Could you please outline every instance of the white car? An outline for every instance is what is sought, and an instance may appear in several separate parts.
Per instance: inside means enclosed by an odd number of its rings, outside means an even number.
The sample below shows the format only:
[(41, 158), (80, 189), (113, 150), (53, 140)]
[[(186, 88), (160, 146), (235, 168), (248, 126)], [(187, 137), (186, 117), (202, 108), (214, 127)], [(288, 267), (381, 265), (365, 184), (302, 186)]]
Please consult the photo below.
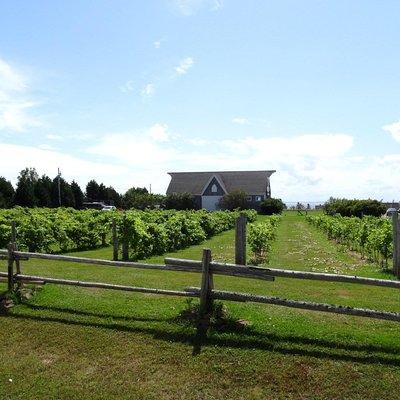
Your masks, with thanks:
[(115, 211), (116, 209), (116, 207), (114, 206), (109, 206), (107, 205), (103, 207), (102, 210), (103, 211)]
[(397, 210), (396, 208), (388, 208), (386, 212), (385, 211), (385, 216), (388, 217), (392, 217), (395, 212), (396, 214)]

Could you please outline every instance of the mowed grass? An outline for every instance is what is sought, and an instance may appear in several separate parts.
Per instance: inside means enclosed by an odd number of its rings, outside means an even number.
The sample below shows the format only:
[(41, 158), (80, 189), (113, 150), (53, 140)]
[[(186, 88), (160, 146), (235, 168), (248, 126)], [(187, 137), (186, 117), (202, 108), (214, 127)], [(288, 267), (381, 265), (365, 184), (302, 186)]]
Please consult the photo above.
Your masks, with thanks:
[[(392, 322), (322, 313), (257, 304), (225, 302), (234, 318), (249, 320), (252, 326), (243, 332), (211, 332), (198, 354), (193, 356), (195, 328), (178, 321), (176, 317), (186, 306), (186, 300), (180, 298), (51, 285), (47, 285), (29, 301), (13, 308), (8, 316), (0, 316), (0, 399), (305, 399), (399, 399), (398, 386), (400, 382), (400, 325)], [(386, 278), (390, 277), (327, 239), (297, 214), (288, 212), (282, 218), (271, 254), (270, 266), (292, 269), (326, 271)], [(400, 295), (398, 290), (349, 284), (328, 283), (277, 278), (275, 282), (215, 276), (215, 288), (387, 310), (400, 311)], [(200, 285), (200, 274), (153, 271), (31, 260), (22, 263), (23, 271), (32, 274), (143, 286), (178, 289)], [(167, 256), (200, 259), (203, 246), (211, 248), (214, 259), (230, 262), (234, 259), (234, 233), (230, 230), (202, 244)], [(73, 254), (99, 258), (111, 258), (111, 248)], [(162, 263), (163, 256), (150, 258), (147, 262)]]

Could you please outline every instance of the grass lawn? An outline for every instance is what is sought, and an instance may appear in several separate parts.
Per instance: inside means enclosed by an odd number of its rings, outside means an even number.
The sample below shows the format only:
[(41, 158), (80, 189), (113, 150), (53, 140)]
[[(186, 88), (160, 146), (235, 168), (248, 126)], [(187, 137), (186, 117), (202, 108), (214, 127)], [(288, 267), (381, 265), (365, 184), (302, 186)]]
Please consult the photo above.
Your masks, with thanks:
[[(51, 285), (47, 285), (29, 301), (13, 308), (7, 316), (0, 316), (0, 399), (367, 399), (399, 399), (400, 369), (400, 344), (399, 325), (392, 322), (322, 313), (258, 304), (225, 302), (234, 318), (249, 320), (252, 326), (242, 332), (211, 332), (198, 355), (193, 354), (195, 328), (177, 320), (177, 316), (186, 306), (186, 300), (180, 298)], [(324, 271), (391, 278), (326, 238), (299, 215), (287, 212), (278, 227), (278, 236), (271, 253), (270, 266), (290, 269)], [(400, 293), (394, 289), (335, 283), (277, 278), (275, 282), (216, 276), (215, 285), (218, 289), (238, 291), (395, 311), (400, 311)], [(174, 289), (200, 285), (200, 274), (135, 270), (35, 260), (22, 262), (23, 272), (58, 277)], [(200, 259), (203, 246), (211, 248), (215, 260), (234, 261), (234, 232), (230, 231), (217, 236), (202, 244), (167, 255), (173, 257)], [(111, 258), (111, 248), (73, 254), (98, 258)], [(163, 262), (163, 257), (151, 257), (148, 262)], [(7, 268), (2, 261), (2, 271)]]

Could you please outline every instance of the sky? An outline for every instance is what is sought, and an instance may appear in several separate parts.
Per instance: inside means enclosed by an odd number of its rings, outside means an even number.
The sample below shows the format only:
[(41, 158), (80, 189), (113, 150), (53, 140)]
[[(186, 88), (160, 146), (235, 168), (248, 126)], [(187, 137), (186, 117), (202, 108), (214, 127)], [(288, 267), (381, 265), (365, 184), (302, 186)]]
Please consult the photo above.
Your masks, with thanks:
[(279, 0), (150, 0), (146, 1), (118, 0), (47, 0), (0, 2), (0, 174), (15, 183), (21, 169), (34, 166), (39, 173), (55, 177), (58, 166), (66, 180), (74, 179), (83, 186), (93, 178), (122, 192), (133, 186), (152, 187), (153, 192), (164, 193), (169, 183), (168, 171), (276, 170), (271, 179), (272, 195), (288, 201), (324, 201), (330, 197), (373, 198), (389, 201), (400, 199), (400, 2), (389, 0)]

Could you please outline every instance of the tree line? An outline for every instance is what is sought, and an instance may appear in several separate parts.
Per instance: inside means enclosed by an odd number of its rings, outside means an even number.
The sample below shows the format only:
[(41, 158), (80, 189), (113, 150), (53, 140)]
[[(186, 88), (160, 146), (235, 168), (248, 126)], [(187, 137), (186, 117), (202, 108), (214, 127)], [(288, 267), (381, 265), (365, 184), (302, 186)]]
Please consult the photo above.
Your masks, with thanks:
[(46, 175), (39, 176), (35, 168), (25, 168), (20, 172), (15, 189), (11, 182), (5, 178), (0, 176), (0, 208), (10, 208), (15, 206), (32, 207), (47, 207), (52, 208), (61, 206), (66, 207), (72, 207), (78, 209), (84, 208), (84, 202), (103, 202), (104, 204), (113, 205), (118, 208), (135, 208), (140, 209), (149, 208), (153, 208), (165, 201), (165, 196), (157, 194), (150, 194), (146, 188), (136, 187), (132, 187), (123, 194), (119, 193), (111, 186), (107, 186), (102, 183), (98, 183), (93, 179), (88, 182), (84, 191), (75, 180), (70, 183), (58, 175), (52, 179)]

